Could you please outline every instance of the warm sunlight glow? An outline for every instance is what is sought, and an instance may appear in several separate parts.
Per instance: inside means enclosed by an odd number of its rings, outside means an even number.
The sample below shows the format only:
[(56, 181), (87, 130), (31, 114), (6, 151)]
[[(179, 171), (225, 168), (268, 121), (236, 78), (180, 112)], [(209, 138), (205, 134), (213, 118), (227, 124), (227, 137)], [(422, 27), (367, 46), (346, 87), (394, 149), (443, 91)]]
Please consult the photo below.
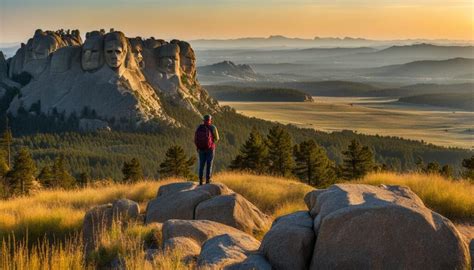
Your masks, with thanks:
[[(312, 38), (316, 36), (330, 36), (341, 37), (348, 36), (378, 39), (398, 39), (417, 38), (473, 40), (473, 1), (407, 1), (403, 0), (393, 1), (347, 1), (259, 1), (255, 3), (251, 1), (215, 1), (207, 0), (197, 4), (186, 1), (175, 1), (176, 3), (143, 0), (130, 2), (124, 1), (111, 2), (107, 0), (97, 4), (87, 0), (80, 3), (66, 1), (60, 2), (56, 0), (44, 1), (42, 5), (30, 0), (15, 1), (3, 0), (0, 4), (0, 42), (10, 42), (22, 40), (31, 35), (35, 28), (54, 29), (60, 27), (81, 29), (83, 33), (94, 29), (115, 27), (130, 34), (147, 36), (151, 34), (164, 38), (196, 39), (201, 38), (230, 38), (256, 36), (283, 35), (294, 37)], [(17, 21), (18, 15), (23, 18)]]

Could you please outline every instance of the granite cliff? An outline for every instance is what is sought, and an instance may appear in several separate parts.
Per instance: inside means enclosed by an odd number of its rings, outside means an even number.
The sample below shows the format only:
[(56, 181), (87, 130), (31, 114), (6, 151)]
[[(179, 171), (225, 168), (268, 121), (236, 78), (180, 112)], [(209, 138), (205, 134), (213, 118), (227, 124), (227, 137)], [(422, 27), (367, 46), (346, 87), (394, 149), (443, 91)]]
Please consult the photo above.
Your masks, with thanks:
[[(189, 43), (178, 40), (167, 41), (153, 38), (144, 39), (140, 37), (129, 38), (123, 33), (112, 29), (107, 33), (103, 30), (86, 33), (84, 43), (78, 30), (35, 31), (34, 36), (21, 46), (13, 57), (6, 59), (0, 55), (0, 94), (8, 87), (18, 87), (20, 93), (14, 97), (8, 108), (8, 113), (14, 116), (21, 110), (42, 114), (61, 113), (83, 117), (84, 109), (93, 113), (96, 122), (91, 126), (106, 126), (108, 122), (124, 122), (140, 124), (153, 119), (168, 125), (177, 126), (182, 125), (167, 113), (164, 103), (182, 107), (198, 115), (207, 112), (220, 111), (219, 106), (200, 85), (196, 77), (196, 57)], [(97, 124), (97, 120), (101, 120), (103, 124)]]

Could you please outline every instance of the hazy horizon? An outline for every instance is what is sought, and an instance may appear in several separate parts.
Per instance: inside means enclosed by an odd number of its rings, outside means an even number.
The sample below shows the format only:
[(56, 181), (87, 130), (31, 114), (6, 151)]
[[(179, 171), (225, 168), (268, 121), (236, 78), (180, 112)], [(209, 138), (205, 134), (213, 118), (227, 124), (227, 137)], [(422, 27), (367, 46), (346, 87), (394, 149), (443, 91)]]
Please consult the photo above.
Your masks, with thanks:
[(263, 0), (258, 2), (245, 0), (233, 1), (206, 0), (196, 4), (189, 0), (182, 0), (173, 2), (142, 0), (132, 2), (123, 0), (117, 1), (108, 0), (98, 1), (86, 0), (79, 3), (71, 0), (47, 0), (40, 3), (32, 0), (0, 0), (0, 43), (9, 43), (23, 41), (32, 36), (35, 29), (54, 30), (61, 28), (80, 29), (83, 35), (91, 30), (115, 28), (125, 32), (129, 36), (157, 37), (167, 39), (175, 38), (188, 40), (203, 39), (230, 39), (252, 37), (268, 37), (274, 35), (282, 35), (286, 37), (312, 39), (317, 36), (322, 37), (351, 37), (378, 40), (427, 39), (440, 39), (474, 41), (474, 19), (472, 15), (474, 8), (472, 1), (458, 0), (453, 1), (421, 0), (414, 1), (402, 0), (384, 0), (371, 3), (367, 0), (324, 1), (320, 0), (273, 1)]

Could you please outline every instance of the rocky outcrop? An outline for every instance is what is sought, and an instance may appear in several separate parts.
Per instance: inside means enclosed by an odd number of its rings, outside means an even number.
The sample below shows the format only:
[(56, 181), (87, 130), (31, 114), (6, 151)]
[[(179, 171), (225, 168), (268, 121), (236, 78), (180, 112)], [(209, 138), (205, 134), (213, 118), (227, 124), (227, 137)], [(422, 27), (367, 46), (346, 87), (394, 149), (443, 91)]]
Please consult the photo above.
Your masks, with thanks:
[(317, 195), (316, 200), (312, 207), (312, 212), (316, 214), (314, 224), (317, 239), (313, 254), (311, 269), (334, 268), (371, 268), (375, 267), (390, 268), (395, 266), (406, 269), (467, 269), (469, 255), (465, 244), (452, 223), (447, 219), (425, 207), (422, 201), (408, 188), (396, 186), (386, 186), (378, 187), (363, 185), (346, 185), (334, 185), (326, 191)]
[[(211, 184), (200, 186), (188, 181), (161, 186), (157, 193), (157, 197), (148, 204), (145, 223), (152, 223), (153, 228), (161, 229), (160, 239), (161, 247), (156, 244), (147, 251), (147, 258), (170, 251), (178, 251), (185, 263), (191, 263), (199, 269), (225, 269), (229, 270), (272, 269), (455, 269), (468, 269), (470, 262), (469, 250), (463, 239), (450, 221), (425, 207), (420, 198), (406, 187), (394, 186), (374, 186), (354, 184), (337, 184), (323, 190), (315, 190), (304, 196), (308, 211), (300, 211), (277, 218), (263, 238), (261, 243), (246, 232), (254, 232), (266, 226), (267, 217), (248, 201), (222, 184)], [(84, 241), (87, 247), (94, 247), (90, 240), (104, 228), (110, 228), (114, 217), (126, 225), (127, 221), (138, 217), (139, 213), (136, 203), (126, 200), (121, 200), (109, 205), (98, 206), (87, 213), (84, 222)]]
[[(177, 248), (187, 256), (195, 255), (199, 269), (229, 269), (229, 267), (237, 267), (238, 264), (242, 264), (250, 265), (253, 261), (247, 261), (249, 255), (255, 253), (261, 243), (249, 235), (232, 227), (216, 222), (205, 220), (169, 220), (163, 224), (163, 239), (164, 247), (168, 249), (173, 248)], [(262, 257), (259, 262), (254, 260), (254, 264), (265, 264)], [(233, 269), (246, 269), (242, 268), (230, 268)]]
[(128, 38), (121, 32), (112, 30), (108, 34), (104, 30), (88, 32), (83, 44), (78, 30), (70, 31), (60, 30), (56, 32), (37, 30), (32, 38), (18, 50), (14, 57), (8, 60), (9, 65), (5, 65), (0, 58), (0, 82), (3, 77), (21, 82), (24, 86), (21, 90), (21, 96), (17, 96), (9, 106), (9, 113), (15, 116), (20, 108), (29, 110), (31, 106), (38, 104), (40, 112), (47, 115), (56, 112), (82, 117), (85, 109), (95, 112), (95, 118), (117, 125), (121, 123), (134, 123), (139, 124), (154, 119), (169, 125), (179, 126), (181, 124), (168, 115), (164, 108), (165, 100), (176, 106), (181, 106), (200, 116), (202, 112), (214, 112), (220, 110), (216, 101), (212, 100), (196, 79), (195, 55), (190, 45), (183, 41), (174, 40), (169, 43), (162, 40), (134, 38)]
[(147, 206), (146, 217), (146, 223), (159, 222), (164, 222), (171, 219), (198, 220), (209, 220), (219, 222), (247, 232), (263, 231), (268, 225), (269, 221), (268, 217), (264, 214), (255, 206), (239, 194), (235, 193), (224, 185), (220, 184), (208, 184), (200, 186), (189, 182), (184, 182), (165, 185), (160, 187), (157, 193), (157, 197), (149, 202)]
[(467, 269), (470, 260), (467, 247), (453, 224), (447, 219), (425, 207), (420, 198), (406, 187), (392, 186), (375, 186), (352, 184), (338, 184), (324, 190), (316, 190), (307, 194), (305, 199), (309, 212), (300, 212), (277, 219), (262, 241), (260, 250), (275, 269), (421, 269)]

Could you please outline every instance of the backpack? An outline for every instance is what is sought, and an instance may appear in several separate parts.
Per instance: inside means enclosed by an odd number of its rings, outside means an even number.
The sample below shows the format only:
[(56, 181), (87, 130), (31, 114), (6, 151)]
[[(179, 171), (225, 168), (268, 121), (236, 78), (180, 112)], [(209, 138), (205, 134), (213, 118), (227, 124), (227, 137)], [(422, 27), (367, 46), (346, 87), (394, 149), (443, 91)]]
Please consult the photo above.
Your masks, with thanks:
[(213, 148), (214, 144), (212, 131), (210, 126), (204, 125), (200, 125), (197, 129), (195, 133), (195, 144), (198, 150), (208, 150)]

